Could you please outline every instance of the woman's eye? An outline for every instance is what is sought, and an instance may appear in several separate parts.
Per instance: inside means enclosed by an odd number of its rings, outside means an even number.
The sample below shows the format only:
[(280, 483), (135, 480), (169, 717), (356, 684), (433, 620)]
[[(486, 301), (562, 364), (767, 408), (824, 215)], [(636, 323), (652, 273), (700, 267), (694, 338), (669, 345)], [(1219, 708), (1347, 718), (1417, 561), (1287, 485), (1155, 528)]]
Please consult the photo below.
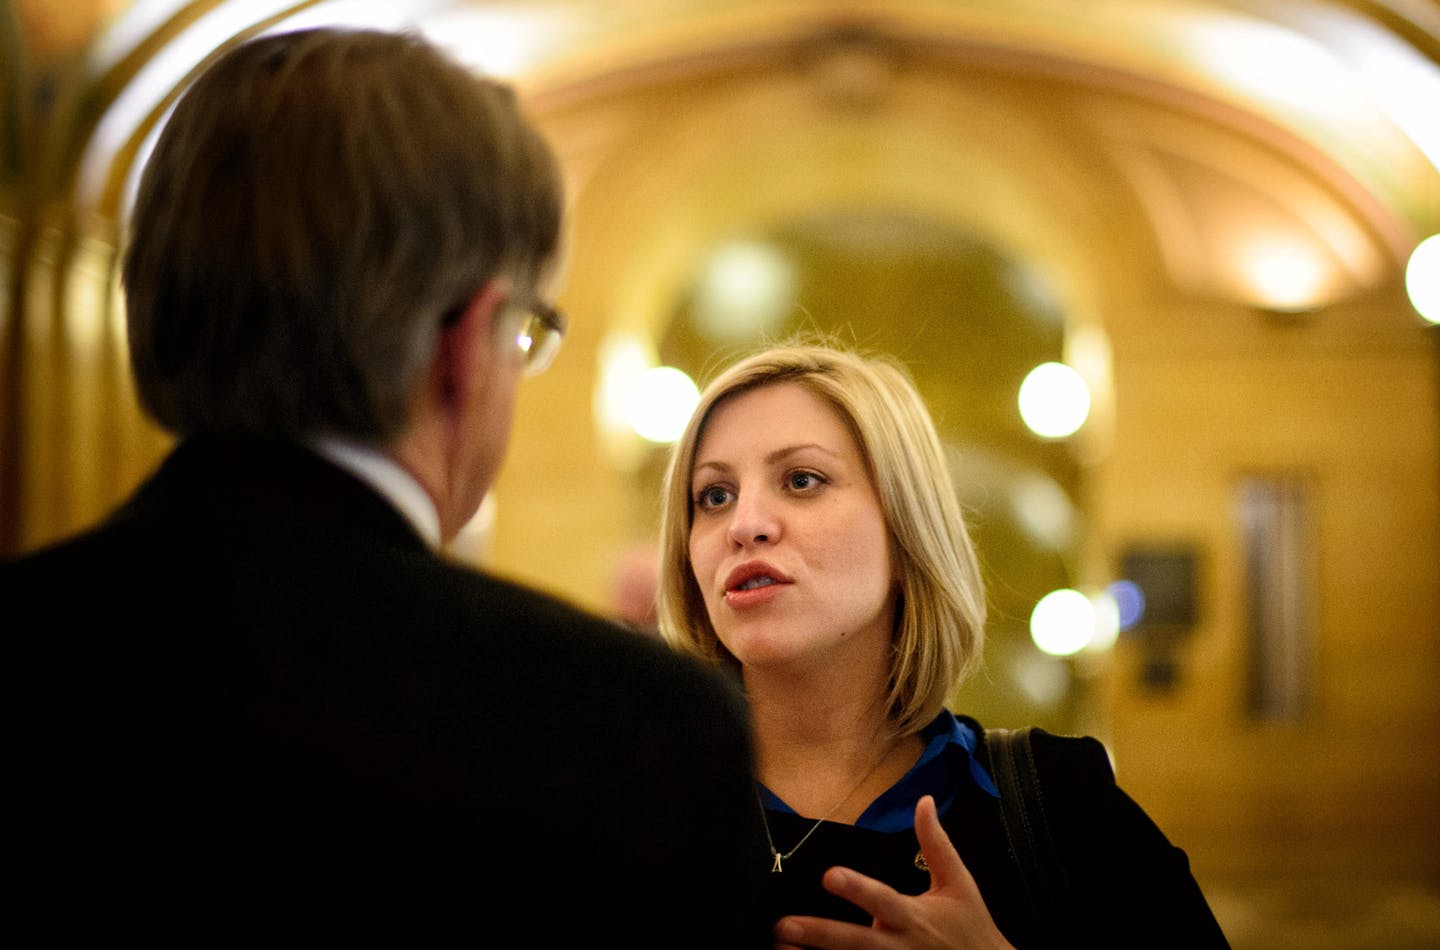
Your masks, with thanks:
[(799, 471), (788, 474), (787, 479), (789, 488), (798, 491), (806, 491), (816, 487), (823, 483), (823, 478), (815, 473), (806, 471)]
[(728, 500), (729, 494), (727, 490), (718, 486), (711, 486), (701, 490), (696, 496), (696, 505), (702, 509), (712, 509), (723, 505)]

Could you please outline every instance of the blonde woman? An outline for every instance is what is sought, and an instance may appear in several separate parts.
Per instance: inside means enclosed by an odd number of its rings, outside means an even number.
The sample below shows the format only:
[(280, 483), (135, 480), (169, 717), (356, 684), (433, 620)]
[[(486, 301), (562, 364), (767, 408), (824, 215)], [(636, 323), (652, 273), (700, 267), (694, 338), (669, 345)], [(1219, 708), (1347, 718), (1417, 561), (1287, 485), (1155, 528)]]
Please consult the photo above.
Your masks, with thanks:
[(827, 948), (1123, 946), (1224, 947), (1224, 938), (1180, 851), (1115, 783), (1101, 743), (1034, 732), (1032, 746), (1058, 860), (1059, 886), (1036, 906), (1007, 845), (1000, 798), (979, 722), (950, 712), (946, 700), (981, 656), (986, 601), (976, 558), (931, 417), (907, 375), (896, 364), (821, 344), (772, 348), (736, 362), (710, 383), (673, 454), (665, 486), (659, 619), (668, 642), (733, 672), (747, 694), (757, 745), (757, 806), (765, 818), (771, 896), (779, 945)]

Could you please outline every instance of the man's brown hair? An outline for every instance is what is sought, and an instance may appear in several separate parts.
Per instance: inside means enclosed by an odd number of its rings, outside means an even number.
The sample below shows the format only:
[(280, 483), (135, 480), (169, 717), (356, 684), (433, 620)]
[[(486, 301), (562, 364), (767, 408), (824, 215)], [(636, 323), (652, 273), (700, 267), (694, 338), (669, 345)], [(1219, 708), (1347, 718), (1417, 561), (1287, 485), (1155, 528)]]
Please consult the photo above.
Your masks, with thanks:
[(377, 443), (397, 435), (433, 349), (443, 316), (499, 273), (532, 285), (558, 254), (563, 198), (556, 160), (540, 134), (522, 117), (511, 88), (471, 73), (416, 35), (322, 28), (269, 36), (241, 44), (220, 56), (184, 93), (159, 139), (140, 184), (124, 266), (131, 358), (142, 402), (159, 422), (175, 432), (242, 431), (296, 439), (324, 433)]

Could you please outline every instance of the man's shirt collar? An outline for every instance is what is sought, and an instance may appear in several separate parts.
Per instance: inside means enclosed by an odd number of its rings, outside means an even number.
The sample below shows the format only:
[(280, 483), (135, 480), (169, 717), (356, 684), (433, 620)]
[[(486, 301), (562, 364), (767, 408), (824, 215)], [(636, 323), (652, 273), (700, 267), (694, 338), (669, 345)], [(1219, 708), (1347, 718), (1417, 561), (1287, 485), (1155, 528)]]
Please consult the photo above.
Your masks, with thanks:
[(331, 436), (321, 436), (310, 440), (310, 447), (319, 454), (359, 478), (392, 504), (432, 549), (439, 549), (441, 542), (439, 517), (433, 501), (416, 479), (390, 457), (373, 448), (353, 441)]

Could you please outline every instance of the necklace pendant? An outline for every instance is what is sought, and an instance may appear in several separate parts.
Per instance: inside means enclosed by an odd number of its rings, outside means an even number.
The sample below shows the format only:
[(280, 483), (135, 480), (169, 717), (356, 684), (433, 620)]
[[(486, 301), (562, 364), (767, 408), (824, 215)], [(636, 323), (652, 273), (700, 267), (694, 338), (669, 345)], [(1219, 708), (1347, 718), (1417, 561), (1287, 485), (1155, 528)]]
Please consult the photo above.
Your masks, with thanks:
[(783, 873), (782, 861), (783, 857), (778, 851), (772, 851), (774, 861), (771, 869), (771, 873)]

